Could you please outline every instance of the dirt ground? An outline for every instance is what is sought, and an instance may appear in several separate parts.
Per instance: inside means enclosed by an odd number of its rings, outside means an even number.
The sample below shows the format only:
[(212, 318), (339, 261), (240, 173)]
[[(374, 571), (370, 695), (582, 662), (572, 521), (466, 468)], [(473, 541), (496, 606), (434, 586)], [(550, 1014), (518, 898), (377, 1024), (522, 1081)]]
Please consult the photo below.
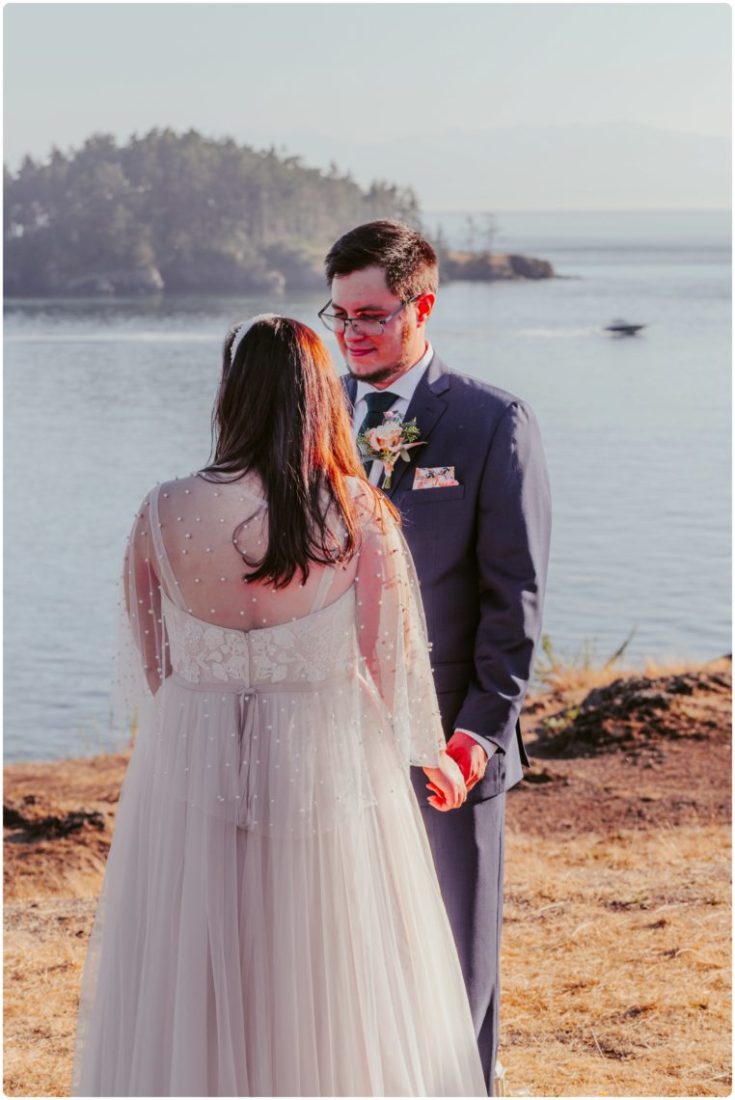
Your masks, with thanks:
[[(500, 1051), (507, 1094), (538, 1096), (729, 1095), (731, 1078), (730, 789), (731, 664), (725, 659), (664, 674), (599, 675), (562, 682), (527, 702), (525, 724), (534, 762), (525, 782), (508, 796)], [(7, 765), (4, 773), (5, 995), (4, 1086), (8, 1096), (68, 1095), (80, 974), (128, 753), (56, 762)]]

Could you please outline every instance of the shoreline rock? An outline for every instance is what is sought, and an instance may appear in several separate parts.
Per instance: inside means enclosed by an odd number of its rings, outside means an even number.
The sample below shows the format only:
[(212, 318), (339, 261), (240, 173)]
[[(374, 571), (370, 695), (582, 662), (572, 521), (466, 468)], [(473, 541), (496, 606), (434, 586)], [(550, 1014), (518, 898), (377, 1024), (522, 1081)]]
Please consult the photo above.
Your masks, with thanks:
[(557, 277), (552, 265), (549, 261), (514, 253), (493, 253), (450, 250), (442, 258), (440, 269), (441, 276), (448, 281), (490, 281), (539, 280)]
[[(151, 298), (182, 294), (219, 294), (227, 291), (252, 293), (265, 292), (279, 296), (287, 292), (311, 291), (324, 287), (324, 279), (320, 264), (312, 259), (277, 256), (269, 258), (269, 266), (248, 268), (238, 265), (201, 267), (197, 277), (204, 276), (205, 285), (197, 286), (198, 278), (180, 276), (180, 282), (175, 286), (167, 286), (167, 279), (155, 265), (92, 272), (64, 280), (59, 278), (47, 290), (43, 297), (56, 298)], [(486, 282), (501, 281), (535, 281), (562, 277), (555, 272), (551, 263), (545, 260), (516, 253), (496, 253), (450, 250), (440, 256), (440, 275), (443, 282), (470, 281)], [(5, 290), (7, 300), (20, 299), (28, 297), (23, 287), (7, 279)]]

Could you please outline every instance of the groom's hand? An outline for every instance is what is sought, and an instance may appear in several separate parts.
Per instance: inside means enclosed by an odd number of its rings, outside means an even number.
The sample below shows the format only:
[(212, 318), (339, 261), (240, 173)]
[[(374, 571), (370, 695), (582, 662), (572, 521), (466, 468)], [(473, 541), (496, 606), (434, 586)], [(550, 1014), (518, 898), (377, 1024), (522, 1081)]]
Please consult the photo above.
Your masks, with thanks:
[(456, 731), (448, 741), (446, 750), (459, 766), (465, 781), (467, 791), (471, 790), (484, 776), (488, 760), (488, 755), (484, 748), (475, 740), (462, 732)]

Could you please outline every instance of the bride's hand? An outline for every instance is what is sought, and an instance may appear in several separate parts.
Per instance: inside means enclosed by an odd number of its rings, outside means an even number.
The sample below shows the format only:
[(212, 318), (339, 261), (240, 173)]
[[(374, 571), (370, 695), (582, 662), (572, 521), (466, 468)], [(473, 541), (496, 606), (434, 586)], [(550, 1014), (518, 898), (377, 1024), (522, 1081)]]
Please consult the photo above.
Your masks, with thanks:
[(428, 803), (441, 812), (446, 812), (459, 807), (465, 802), (467, 795), (467, 788), (459, 766), (446, 751), (442, 750), (440, 754), (439, 764), (436, 768), (424, 767), (423, 770), (429, 781), (426, 788), (433, 792), (428, 798)]

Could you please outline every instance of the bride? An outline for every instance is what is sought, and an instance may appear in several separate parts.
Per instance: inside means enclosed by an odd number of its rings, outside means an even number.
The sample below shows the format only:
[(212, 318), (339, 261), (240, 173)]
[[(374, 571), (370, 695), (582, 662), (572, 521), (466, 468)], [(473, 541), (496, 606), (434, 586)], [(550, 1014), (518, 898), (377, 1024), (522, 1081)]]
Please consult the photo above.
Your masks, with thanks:
[(124, 714), (137, 716), (137, 738), (120, 797), (117, 822), (83, 974), (72, 1095), (100, 1096), (486, 1095), (464, 983), (409, 774), (409, 764), (423, 765), (437, 813), (459, 807), (467, 794), (458, 767), (445, 752), (417, 580), (394, 508), (363, 476), (338, 381), (323, 343), (308, 327), (286, 318), (266, 314), (229, 333), (215, 412), (216, 444), (213, 463), (196, 475), (156, 486), (145, 498), (133, 526), (124, 563), (118, 698)]

